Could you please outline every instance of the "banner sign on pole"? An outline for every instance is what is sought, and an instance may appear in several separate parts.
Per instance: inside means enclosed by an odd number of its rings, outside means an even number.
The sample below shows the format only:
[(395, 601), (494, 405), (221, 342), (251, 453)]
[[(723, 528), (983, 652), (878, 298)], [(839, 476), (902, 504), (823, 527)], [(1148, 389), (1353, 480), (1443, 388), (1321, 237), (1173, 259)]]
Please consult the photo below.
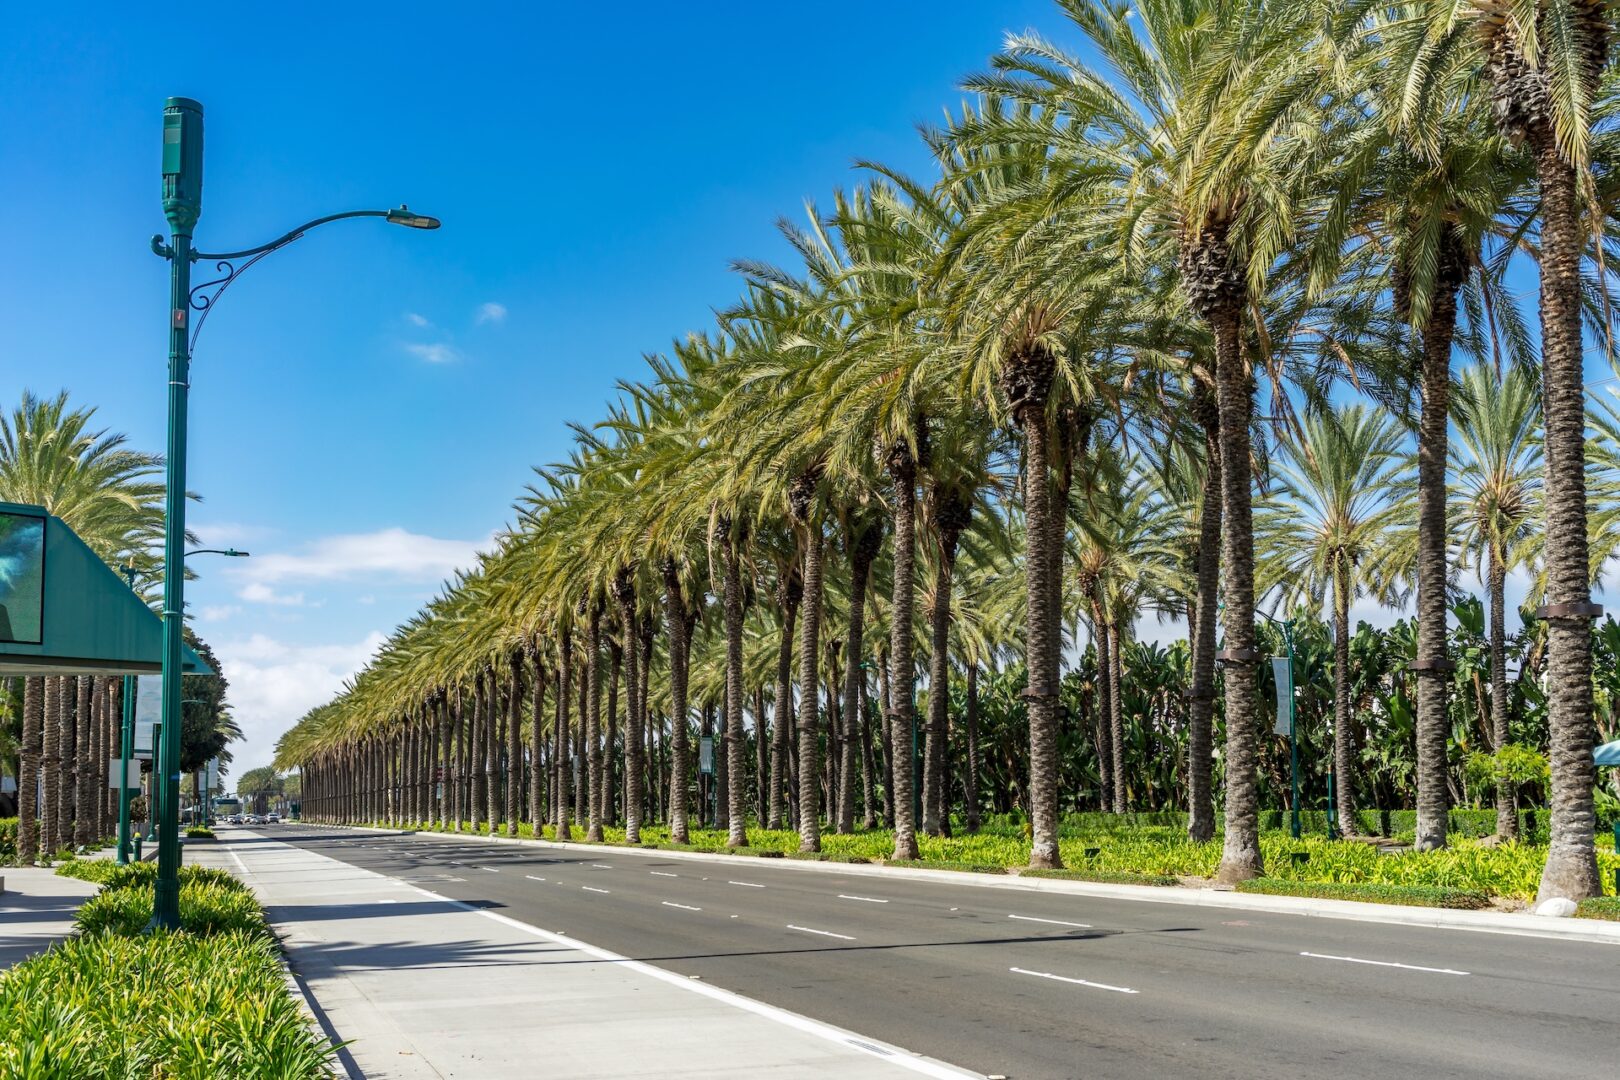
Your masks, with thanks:
[[(125, 779), (125, 787), (135, 790), (139, 790), (141, 786), (141, 770), (139, 760), (132, 759), (128, 763), (128, 773)], [(108, 777), (108, 785), (109, 789), (117, 790), (119, 786), (118, 781), (118, 775), (120, 767), (120, 759), (113, 758), (109, 760)]]
[(139, 759), (150, 760), (153, 754), (154, 730), (156, 722), (152, 720), (138, 718), (135, 724), (134, 743), (132, 752), (134, 757)]
[(714, 774), (714, 738), (710, 736), (701, 736), (699, 744), (699, 773), (710, 775)]
[(1294, 699), (1291, 661), (1288, 656), (1271, 657), (1277, 696), (1276, 720), (1273, 734), (1291, 737), (1293, 729)]

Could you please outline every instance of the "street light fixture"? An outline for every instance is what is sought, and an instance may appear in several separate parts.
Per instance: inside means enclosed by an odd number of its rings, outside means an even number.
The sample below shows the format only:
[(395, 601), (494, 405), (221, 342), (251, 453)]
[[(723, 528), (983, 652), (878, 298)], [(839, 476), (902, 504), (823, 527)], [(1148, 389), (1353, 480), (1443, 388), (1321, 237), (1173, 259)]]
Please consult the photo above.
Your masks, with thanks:
[[(204, 321), (226, 288), (250, 266), (321, 225), (350, 218), (374, 217), (415, 229), (436, 229), (440, 221), (406, 209), (349, 211), (312, 220), (263, 245), (214, 255), (193, 251), (192, 235), (200, 214), (203, 177), (203, 106), (193, 99), (174, 97), (166, 100), (163, 119), (162, 202), (171, 238), (152, 237), (152, 251), (170, 262), (168, 423), (163, 652), (163, 726), (158, 768), (165, 793), (152, 926), (173, 929), (180, 927), (178, 815), (181, 679), (186, 479), (186, 445), (190, 355)], [(192, 287), (191, 264), (199, 259), (213, 260), (219, 277)]]

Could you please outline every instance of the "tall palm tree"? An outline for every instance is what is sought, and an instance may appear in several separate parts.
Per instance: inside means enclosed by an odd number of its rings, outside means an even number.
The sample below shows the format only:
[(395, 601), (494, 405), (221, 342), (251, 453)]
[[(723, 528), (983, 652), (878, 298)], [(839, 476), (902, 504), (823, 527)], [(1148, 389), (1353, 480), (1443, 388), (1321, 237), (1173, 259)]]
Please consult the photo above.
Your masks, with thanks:
[(1539, 193), (1540, 303), (1544, 436), (1547, 602), (1537, 613), (1548, 623), (1547, 676), (1552, 805), (1548, 857), (1537, 896), (1580, 899), (1600, 892), (1593, 840), (1595, 830), (1591, 621), (1598, 611), (1591, 602), (1584, 450), (1586, 419), (1583, 366), (1581, 261), (1587, 245), (1583, 216), (1583, 184), (1589, 186), (1593, 113), (1601, 76), (1611, 57), (1610, 16), (1602, 0), (1530, 0), (1521, 4), (1467, 4), (1478, 27), (1483, 67), (1490, 82), (1497, 125), (1509, 139), (1528, 148), (1534, 160)]
[[(1464, 371), (1453, 406), (1457, 437), (1452, 452), (1452, 518), (1459, 524), (1461, 545), (1486, 587), (1489, 618), (1491, 732), (1495, 750), (1509, 744), (1510, 700), (1506, 674), (1505, 581), (1508, 574), (1536, 559), (1541, 537), (1535, 523), (1540, 511), (1541, 481), (1539, 434), (1540, 408), (1531, 375), (1522, 367), (1510, 367), (1498, 375), (1480, 363)], [(1518, 830), (1514, 785), (1503, 779), (1496, 788), (1497, 832), (1504, 839), (1516, 839)]]
[(1379, 550), (1388, 531), (1404, 509), (1395, 495), (1405, 466), (1400, 425), (1389, 415), (1358, 404), (1306, 418), (1299, 438), (1283, 440), (1283, 457), (1277, 464), (1281, 499), (1263, 509), (1257, 529), (1269, 564), (1262, 569), (1262, 581), (1275, 588), (1289, 608), (1304, 601), (1319, 609), (1325, 599), (1331, 602), (1333, 634), (1333, 753), (1337, 815), (1343, 829), (1353, 831), (1356, 818), (1354, 799), (1356, 749), (1351, 725), (1350, 606), (1360, 594), (1388, 595), (1386, 583), (1380, 579)]

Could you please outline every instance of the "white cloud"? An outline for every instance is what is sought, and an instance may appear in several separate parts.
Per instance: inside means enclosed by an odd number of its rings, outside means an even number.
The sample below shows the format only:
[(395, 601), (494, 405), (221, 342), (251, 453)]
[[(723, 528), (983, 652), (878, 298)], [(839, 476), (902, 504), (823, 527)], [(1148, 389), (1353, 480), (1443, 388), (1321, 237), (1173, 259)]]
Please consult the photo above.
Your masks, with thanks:
[(303, 592), (283, 594), (277, 592), (263, 582), (251, 582), (238, 592), (239, 598), (247, 602), (286, 606), (303, 606), (305, 599)]
[(362, 605), (374, 605), (376, 602), (376, 596), (367, 594), (357, 597), (355, 603)]
[(432, 325), (428, 319), (420, 314), (415, 312), (408, 312), (405, 317), (411, 324), (419, 328), (425, 328)]
[(406, 351), (426, 362), (436, 364), (443, 364), (455, 362), (461, 359), (461, 354), (451, 346), (441, 343), (424, 344), (420, 343), (409, 343), (405, 345)]
[(205, 622), (219, 622), (224, 621), (239, 613), (243, 610), (239, 605), (227, 605), (203, 606), (197, 614), (199, 620)]
[(504, 321), (507, 315), (507, 309), (504, 305), (497, 302), (484, 302), (477, 310), (475, 317), (475, 325), (481, 325), (488, 323), (500, 323)]
[[(308, 543), (300, 553), (274, 552), (250, 560), (240, 571), (251, 583), (243, 590), (242, 599), (254, 599), (271, 592), (268, 584), (289, 581), (327, 581), (360, 578), (384, 578), (407, 583), (434, 584), (450, 576), (454, 570), (471, 566), (475, 561), (478, 550), (491, 544), (493, 536), (478, 540), (443, 539), (414, 533), (396, 527), (369, 533), (330, 536)], [(248, 589), (263, 589), (254, 597), (246, 596)]]
[(188, 521), (188, 528), (197, 535), (200, 548), (225, 548), (251, 544), (271, 537), (276, 531), (268, 527), (236, 522), (218, 522), (200, 523)]
[(211, 642), (229, 684), (228, 695), (233, 714), (244, 734), (244, 740), (231, 746), (235, 761), (230, 773), (234, 778), (250, 768), (270, 763), (276, 740), (311, 708), (331, 699), (346, 679), (358, 671), (375, 653), (387, 638), (374, 629), (357, 642), (295, 646), (257, 633), (244, 640)]

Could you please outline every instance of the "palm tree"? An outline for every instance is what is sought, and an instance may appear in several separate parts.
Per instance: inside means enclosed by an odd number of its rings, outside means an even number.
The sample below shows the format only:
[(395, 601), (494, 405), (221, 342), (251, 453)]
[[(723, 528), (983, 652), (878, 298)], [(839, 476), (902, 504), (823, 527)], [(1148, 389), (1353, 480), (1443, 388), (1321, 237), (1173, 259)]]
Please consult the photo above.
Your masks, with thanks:
[(1345, 831), (1353, 830), (1356, 819), (1354, 799), (1356, 750), (1351, 726), (1350, 605), (1360, 594), (1387, 595), (1386, 583), (1380, 580), (1379, 551), (1387, 533), (1404, 508), (1394, 496), (1404, 469), (1401, 428), (1393, 418), (1359, 404), (1305, 419), (1300, 438), (1285, 440), (1278, 473), (1282, 498), (1262, 511), (1258, 529), (1269, 558), (1262, 574), (1289, 608), (1304, 601), (1319, 609), (1326, 598), (1331, 600), (1334, 656), (1333, 695), (1333, 753), (1338, 820)]
[[(1289, 111), (1311, 101), (1319, 81), (1311, 43), (1316, 35), (1305, 6), (1222, 0), (1116, 6), (1091, 0), (1060, 0), (1060, 5), (1118, 82), (1036, 36), (1013, 36), (997, 63), (1004, 76), (970, 81), (970, 87), (1024, 101), (1041, 122), (1018, 121), (1017, 127), (1038, 130), (1039, 151), (1055, 160), (1043, 213), (1059, 192), (1075, 192), (1087, 211), (1073, 223), (1082, 244), (1111, 243), (1124, 265), (1145, 277), (1144, 257), (1174, 263), (1187, 303), (1213, 335), (1224, 517), (1225, 687), (1227, 799), (1224, 852), (1217, 878), (1227, 883), (1256, 876), (1263, 870), (1258, 835), (1256, 692), (1250, 432), (1254, 381), (1241, 345), (1248, 304), (1291, 232), (1290, 172), (1276, 156), (1275, 131), (1286, 130)], [(1045, 386), (1043, 371), (1032, 369), (1027, 385)]]
[(1498, 127), (1513, 143), (1527, 146), (1534, 159), (1539, 191), (1540, 303), (1546, 508), (1546, 603), (1537, 613), (1548, 623), (1547, 674), (1552, 806), (1548, 857), (1537, 896), (1581, 899), (1601, 892), (1594, 850), (1594, 728), (1590, 621), (1598, 611), (1591, 602), (1584, 450), (1586, 420), (1583, 366), (1581, 260), (1586, 249), (1582, 184), (1589, 184), (1593, 109), (1610, 50), (1609, 14), (1601, 0), (1534, 0), (1510, 5), (1478, 3), (1474, 17)]
[[(1541, 538), (1534, 524), (1540, 508), (1541, 480), (1539, 443), (1540, 409), (1531, 376), (1523, 367), (1510, 367), (1498, 375), (1481, 363), (1465, 370), (1452, 408), (1458, 437), (1452, 453), (1452, 517), (1460, 527), (1462, 549), (1472, 560), (1487, 590), (1489, 625), (1491, 729), (1494, 749), (1499, 750), (1510, 742), (1504, 616), (1506, 575), (1535, 560)], [(1518, 833), (1514, 786), (1503, 779), (1496, 790), (1498, 836), (1515, 840)]]
[[(110, 565), (129, 561), (151, 569), (154, 551), (163, 533), (164, 509), (163, 458), (126, 448), (126, 436), (91, 428), (96, 409), (71, 408), (65, 390), (49, 401), (26, 391), (9, 416), (0, 416), (0, 501), (39, 505), (62, 520)], [(46, 841), (58, 840), (54, 824), (61, 816), (60, 763), (56, 761), (58, 718), (45, 706), (49, 695), (43, 678), (33, 677), (25, 688), (25, 699), (37, 702), (41, 713), (33, 740), (25, 732), (23, 772), (18, 784), (30, 806), (19, 829), (19, 859), (28, 864), (38, 858), (38, 836), (31, 816), (35, 776), (41, 763), (34, 754), (43, 753), (47, 779), (45, 804), (38, 808), (47, 823)], [(47, 842), (47, 856), (55, 848)]]

